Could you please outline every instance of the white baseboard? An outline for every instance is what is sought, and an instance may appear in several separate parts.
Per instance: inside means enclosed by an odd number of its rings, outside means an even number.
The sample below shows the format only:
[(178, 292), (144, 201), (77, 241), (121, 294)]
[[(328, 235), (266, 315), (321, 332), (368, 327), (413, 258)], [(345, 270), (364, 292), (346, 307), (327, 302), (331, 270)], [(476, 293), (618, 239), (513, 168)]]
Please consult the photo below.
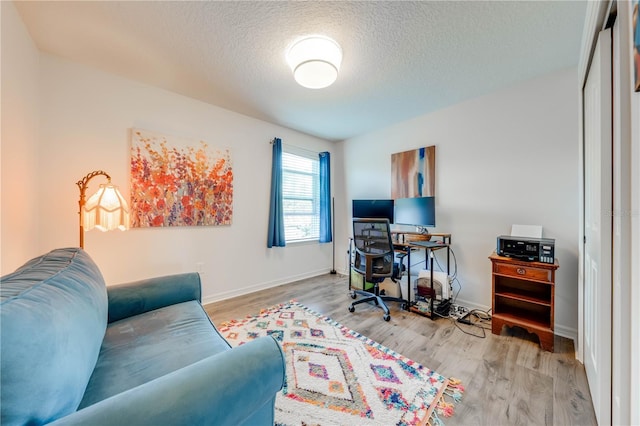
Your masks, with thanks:
[(202, 305), (213, 303), (252, 293), (257, 291), (264, 290), (286, 284), (292, 283), (304, 279), (314, 277), (330, 273), (325, 269), (312, 271), (303, 274), (288, 276), (276, 280), (259, 283), (243, 288), (220, 293), (210, 296), (203, 297), (202, 301)]
[(570, 339), (574, 342), (574, 347), (577, 340), (577, 331), (576, 329), (556, 324), (554, 328), (554, 331), (556, 335), (564, 337)]
[[(577, 339), (577, 330), (573, 328), (561, 325), (555, 324), (554, 331), (556, 335), (570, 339), (574, 342), (574, 347)], [(477, 309), (483, 311), (488, 311), (491, 307), (480, 305), (470, 301), (461, 299), (457, 299), (455, 303), (462, 306), (472, 309)]]
[[(259, 283), (248, 287), (231, 291), (220, 293), (213, 296), (204, 297), (202, 303), (204, 305), (240, 296), (262, 290), (264, 290), (282, 285), (292, 283), (304, 279), (323, 275), (329, 272), (323, 269), (304, 273), (306, 274), (293, 275), (276, 280)], [(577, 329), (555, 324), (555, 334), (573, 340), (575, 345), (577, 337)], [(466, 307), (471, 310), (475, 309), (486, 312), (491, 308), (489, 306), (478, 304), (474, 302), (457, 298), (455, 304)], [(339, 274), (347, 274), (343, 271), (338, 271)]]

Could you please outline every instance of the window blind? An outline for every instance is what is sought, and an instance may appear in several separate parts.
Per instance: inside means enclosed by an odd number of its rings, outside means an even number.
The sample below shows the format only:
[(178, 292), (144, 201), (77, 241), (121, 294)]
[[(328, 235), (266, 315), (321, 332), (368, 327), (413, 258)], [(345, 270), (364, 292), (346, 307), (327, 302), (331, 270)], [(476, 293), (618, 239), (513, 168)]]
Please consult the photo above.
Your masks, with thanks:
[(286, 242), (290, 242), (310, 240), (319, 240), (319, 161), (317, 153), (308, 153), (298, 150), (294, 151), (285, 145), (282, 156), (283, 178), (283, 205)]

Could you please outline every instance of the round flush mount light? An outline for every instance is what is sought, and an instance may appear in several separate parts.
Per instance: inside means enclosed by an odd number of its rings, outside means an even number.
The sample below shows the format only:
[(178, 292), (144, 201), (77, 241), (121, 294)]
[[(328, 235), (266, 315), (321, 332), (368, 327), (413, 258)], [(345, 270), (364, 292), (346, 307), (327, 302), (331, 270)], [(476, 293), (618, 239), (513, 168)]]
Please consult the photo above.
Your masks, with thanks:
[(320, 89), (330, 86), (337, 78), (342, 59), (342, 50), (338, 43), (328, 37), (322, 36), (310, 36), (298, 40), (292, 44), (287, 53), (287, 60), (293, 72), (296, 82), (304, 87), (314, 89)]

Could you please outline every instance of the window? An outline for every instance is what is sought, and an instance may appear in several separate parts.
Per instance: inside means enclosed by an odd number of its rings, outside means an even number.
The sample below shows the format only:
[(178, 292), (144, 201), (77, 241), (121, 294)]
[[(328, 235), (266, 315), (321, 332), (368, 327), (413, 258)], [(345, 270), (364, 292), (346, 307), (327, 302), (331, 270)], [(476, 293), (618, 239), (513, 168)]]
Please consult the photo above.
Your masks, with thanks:
[(300, 241), (319, 240), (319, 161), (317, 153), (308, 152), (291, 147), (284, 146), (282, 156), (283, 178), (283, 202), (285, 237), (286, 243)]

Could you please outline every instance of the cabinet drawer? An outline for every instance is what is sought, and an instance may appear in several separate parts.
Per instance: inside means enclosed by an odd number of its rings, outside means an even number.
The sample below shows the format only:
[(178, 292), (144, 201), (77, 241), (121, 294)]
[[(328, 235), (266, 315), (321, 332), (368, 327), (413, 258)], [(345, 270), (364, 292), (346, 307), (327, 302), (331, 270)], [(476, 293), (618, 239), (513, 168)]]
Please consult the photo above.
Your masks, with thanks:
[(545, 269), (533, 267), (517, 265), (512, 265), (501, 263), (494, 263), (494, 273), (504, 275), (516, 277), (523, 279), (528, 279), (548, 282), (552, 283), (552, 271)]

